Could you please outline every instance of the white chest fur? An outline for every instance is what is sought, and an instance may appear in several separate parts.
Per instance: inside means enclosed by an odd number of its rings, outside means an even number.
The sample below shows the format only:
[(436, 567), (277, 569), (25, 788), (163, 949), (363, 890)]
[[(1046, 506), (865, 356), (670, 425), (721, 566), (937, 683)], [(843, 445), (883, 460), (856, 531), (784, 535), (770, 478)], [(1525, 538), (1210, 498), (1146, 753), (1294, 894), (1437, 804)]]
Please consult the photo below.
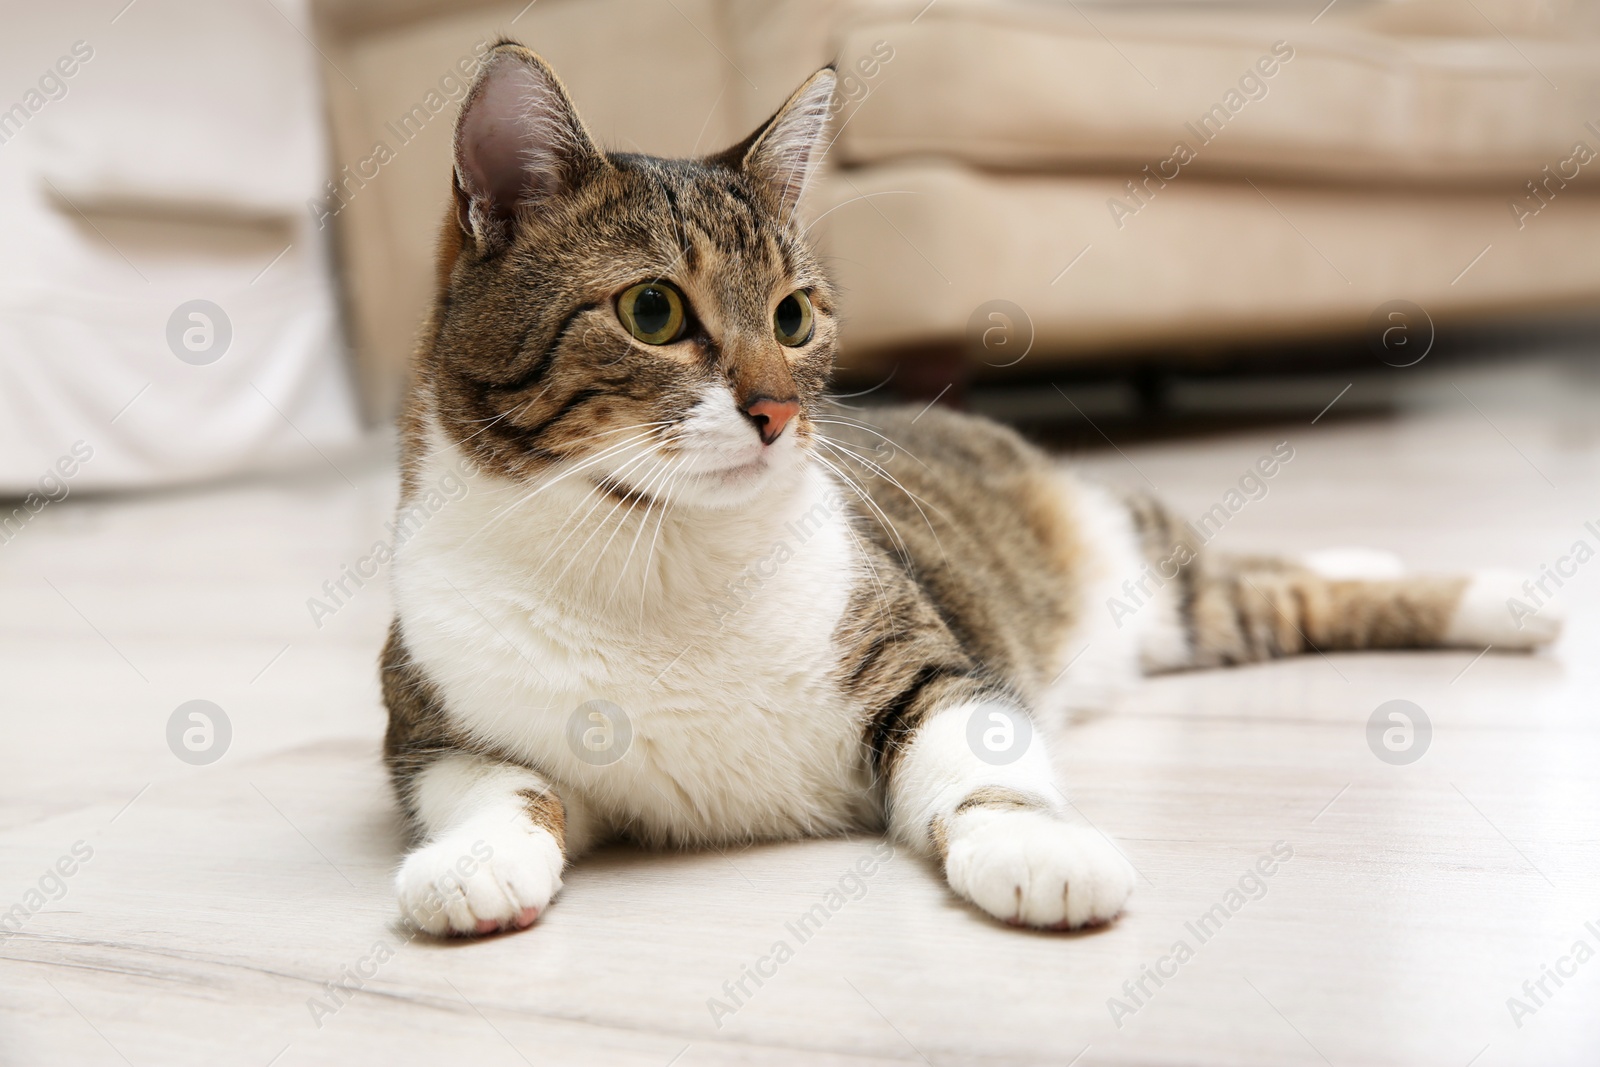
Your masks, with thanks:
[[(860, 564), (838, 490), (820, 471), (805, 470), (778, 504), (734, 512), (659, 512), (600, 495), (579, 476), (529, 496), (531, 488), (483, 473), (466, 474), (467, 492), (431, 514), (396, 552), (395, 596), (407, 645), (460, 727), (573, 791), (607, 824), (653, 842), (687, 842), (830, 832), (876, 821), (859, 715), (833, 685), (833, 637)], [(464, 468), (454, 447), (436, 438), (422, 485)], [(608, 717), (612, 746), (596, 753), (582, 741), (594, 709)]]

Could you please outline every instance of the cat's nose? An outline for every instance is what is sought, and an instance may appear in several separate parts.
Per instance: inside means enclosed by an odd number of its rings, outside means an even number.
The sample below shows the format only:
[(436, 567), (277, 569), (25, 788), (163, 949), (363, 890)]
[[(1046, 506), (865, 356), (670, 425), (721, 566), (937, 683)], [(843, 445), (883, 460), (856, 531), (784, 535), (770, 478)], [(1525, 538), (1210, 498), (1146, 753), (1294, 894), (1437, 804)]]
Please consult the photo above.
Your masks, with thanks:
[(788, 423), (799, 411), (799, 403), (794, 400), (776, 400), (762, 397), (747, 405), (746, 413), (755, 424), (763, 443), (770, 445), (779, 437)]

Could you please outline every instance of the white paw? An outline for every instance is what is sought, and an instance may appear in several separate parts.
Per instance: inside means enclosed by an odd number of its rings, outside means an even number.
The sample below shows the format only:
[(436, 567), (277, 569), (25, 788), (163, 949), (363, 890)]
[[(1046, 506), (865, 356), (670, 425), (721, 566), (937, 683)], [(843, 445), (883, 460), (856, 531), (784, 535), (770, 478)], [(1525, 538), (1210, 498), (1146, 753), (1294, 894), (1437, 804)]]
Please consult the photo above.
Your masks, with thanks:
[(1045, 812), (977, 809), (958, 815), (949, 840), (945, 874), (952, 889), (994, 917), (1013, 924), (1056, 929), (1074, 929), (1108, 922), (1120, 913), (1133, 888), (1134, 871), (1110, 843), (1092, 828), (1072, 826)]
[(1404, 566), (1400, 557), (1394, 553), (1382, 550), (1352, 547), (1320, 550), (1305, 553), (1298, 558), (1300, 563), (1323, 578), (1334, 580), (1380, 580), (1401, 578), (1404, 573)]
[(1552, 643), (1559, 637), (1564, 619), (1563, 604), (1535, 587), (1531, 592), (1524, 587), (1528, 580), (1515, 572), (1500, 570), (1482, 570), (1471, 575), (1450, 623), (1444, 643), (1455, 646), (1480, 648), (1489, 645), (1505, 650), (1528, 650)]
[(564, 857), (552, 834), (518, 819), (508, 822), (496, 816), (486, 820), (476, 820), (423, 845), (406, 857), (395, 878), (402, 916), (414, 926), (431, 934), (481, 934), (531, 925), (560, 888)]

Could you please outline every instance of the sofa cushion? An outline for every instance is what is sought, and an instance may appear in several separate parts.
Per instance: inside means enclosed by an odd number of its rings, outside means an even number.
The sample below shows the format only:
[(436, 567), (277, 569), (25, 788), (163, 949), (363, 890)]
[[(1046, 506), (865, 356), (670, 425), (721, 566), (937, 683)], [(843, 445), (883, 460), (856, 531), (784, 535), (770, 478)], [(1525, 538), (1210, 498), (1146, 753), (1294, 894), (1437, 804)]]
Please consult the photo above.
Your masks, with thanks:
[[(1582, 33), (1511, 40), (1486, 21), (1478, 36), (1433, 35), (1427, 5), (1333, 8), (1313, 25), (1302, 11), (1181, 10), (962, 0), (944, 0), (916, 15), (914, 4), (860, 6), (844, 23), (837, 52), (842, 58), (892, 48), (868, 100), (841, 130), (833, 157), (848, 166), (926, 154), (963, 160), (989, 168), (1104, 168), (1131, 178), (1179, 153), (1194, 157), (1171, 171), (1365, 182), (1406, 180), (1514, 188), (1569, 159), (1579, 140), (1600, 152), (1600, 38)], [(1598, 164), (1580, 168), (1579, 183), (1594, 182)]]
[[(1359, 195), (1304, 186), (1198, 178), (1175, 184), (1119, 226), (1106, 205), (1123, 193), (1116, 177), (994, 174), (947, 162), (923, 161), (832, 173), (819, 191), (816, 227), (842, 292), (845, 362), (852, 370), (877, 370), (888, 351), (908, 346), (964, 344), (979, 307), (997, 299), (1019, 306), (1032, 322), (1033, 349), (1015, 370), (1022, 374), (1081, 355), (1099, 358), (1119, 348), (1169, 347), (1175, 357), (1220, 344), (1362, 330), (1378, 307), (1394, 299), (1415, 302), (1439, 323), (1503, 311), (1589, 304), (1600, 291), (1600, 196), (1574, 193), (1559, 198), (1519, 230), (1499, 195), (1466, 191), (1370, 189)], [(1011, 372), (1012, 361), (977, 354), (978, 372), (998, 376)]]

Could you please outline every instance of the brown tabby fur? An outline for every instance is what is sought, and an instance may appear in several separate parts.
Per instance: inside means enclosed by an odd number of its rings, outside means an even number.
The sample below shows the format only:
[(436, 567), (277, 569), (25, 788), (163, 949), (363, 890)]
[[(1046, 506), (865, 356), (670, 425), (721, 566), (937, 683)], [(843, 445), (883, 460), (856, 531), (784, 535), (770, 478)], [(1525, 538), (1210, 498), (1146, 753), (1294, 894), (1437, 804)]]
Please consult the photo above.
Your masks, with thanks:
[[(660, 421), (666, 441), (702, 383), (723, 378), (742, 404), (762, 396), (800, 401), (792, 431), (815, 456), (848, 474), (849, 523), (871, 566), (837, 634), (839, 680), (861, 708), (860, 737), (880, 790), (893, 777), (898, 756), (933, 709), (986, 696), (1031, 706), (1050, 682), (1063, 641), (1082, 609), (1085, 550), (1051, 459), (1006, 428), (943, 410), (842, 410), (823, 396), (836, 345), (835, 296), (821, 264), (771, 187), (739, 166), (753, 138), (719, 155), (690, 161), (593, 150), (581, 127), (569, 133), (581, 148), (562, 192), (505, 226), (476, 213), (458, 175), (439, 243), (436, 303), (425, 330), (402, 426), (406, 460), (403, 501), (416, 492), (417, 466), (431, 421), (481, 469), (514, 479), (531, 479), (560, 461), (595, 454), (618, 429)], [(1190, 544), (1199, 558), (1177, 580), (1194, 667), (1238, 663), (1307, 651), (1430, 645), (1441, 638), (1460, 592), (1460, 581), (1333, 582), (1280, 561), (1217, 558)], [(482, 747), (454, 735), (433, 686), (410, 661), (398, 619), (383, 657), (383, 689), (391, 713), (385, 753), (403, 805), (412, 813), (411, 780), (441, 753)], [(697, 320), (689, 345), (648, 348), (633, 342), (616, 321), (615, 294), (643, 279), (668, 278), (685, 294)], [(772, 345), (770, 292), (809, 289), (816, 312), (816, 339), (797, 350)], [(1155, 502), (1133, 497), (1128, 505), (1152, 562), (1189, 537)], [(564, 816), (555, 794), (529, 794), (528, 811), (560, 838)], [(965, 805), (1036, 806), (1046, 801), (997, 792), (969, 797)], [(504, 42), (495, 49), (543, 66), (531, 53)]]

